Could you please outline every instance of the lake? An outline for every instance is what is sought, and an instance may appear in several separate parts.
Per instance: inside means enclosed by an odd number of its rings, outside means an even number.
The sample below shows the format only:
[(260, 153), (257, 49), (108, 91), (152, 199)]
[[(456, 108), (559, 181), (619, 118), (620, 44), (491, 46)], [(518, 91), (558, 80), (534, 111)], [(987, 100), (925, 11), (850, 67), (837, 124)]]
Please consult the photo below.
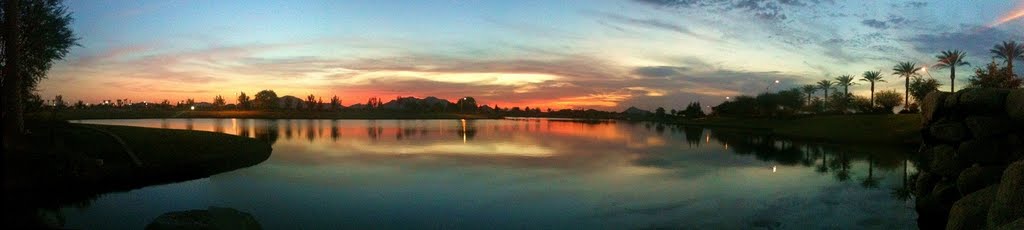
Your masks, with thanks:
[(906, 197), (906, 176), (916, 173), (912, 162), (908, 164), (908, 149), (890, 147), (825, 145), (801, 143), (765, 135), (643, 123), (535, 119), (481, 120), (270, 120), (248, 119), (142, 119), (138, 120), (87, 120), (80, 123), (106, 124), (211, 131), (251, 137), (273, 142), (273, 154), (262, 164), (200, 179), (107, 194), (89, 202), (60, 210), (70, 228), (97, 229), (140, 229), (162, 213), (215, 206), (234, 208), (251, 214), (267, 229), (320, 229), (324, 228), (391, 229), (419, 228), (612, 229), (656, 228), (755, 229), (916, 229), (914, 206)]

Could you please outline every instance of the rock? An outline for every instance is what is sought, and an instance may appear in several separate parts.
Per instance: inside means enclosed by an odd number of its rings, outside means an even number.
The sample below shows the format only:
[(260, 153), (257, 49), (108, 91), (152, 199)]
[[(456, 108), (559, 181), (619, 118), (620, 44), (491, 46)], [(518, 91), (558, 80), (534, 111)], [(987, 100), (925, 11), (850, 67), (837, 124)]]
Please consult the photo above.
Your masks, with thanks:
[(961, 111), (968, 114), (1002, 114), (1005, 110), (1005, 101), (1010, 91), (1006, 89), (988, 88), (967, 88), (958, 92), (959, 96), (958, 95), (957, 107), (967, 111)]
[(958, 109), (959, 99), (960, 96), (962, 91), (960, 91), (946, 96), (943, 102), (942, 107), (940, 110), (947, 111), (954, 111)]
[(252, 215), (230, 208), (210, 207), (206, 210), (192, 210), (172, 212), (165, 213), (159, 216), (146, 226), (146, 230), (177, 229), (261, 229), (260, 225)]
[(986, 165), (1005, 164), (1007, 156), (1007, 152), (1002, 150), (1002, 144), (995, 141), (973, 140), (962, 142), (958, 149), (956, 157), (960, 160), (966, 160), (968, 164), (978, 163), (976, 164)]
[(994, 202), (989, 211), (987, 219), (988, 226), (1000, 226), (1020, 218), (1024, 218), (1024, 161), (1017, 161), (1007, 167), (1003, 174)]
[(932, 154), (932, 159), (930, 167), (933, 173), (943, 176), (952, 177), (959, 175), (965, 164), (962, 160), (957, 159), (956, 151), (950, 145), (940, 145), (935, 147), (931, 150)]
[(931, 196), (922, 196), (915, 200), (915, 209), (919, 215), (917, 220), (919, 229), (940, 229), (944, 227), (947, 222), (947, 217), (949, 213), (947, 209), (939, 205), (935, 197)]
[(941, 123), (932, 125), (929, 129), (931, 135), (935, 138), (942, 141), (949, 142), (958, 142), (967, 139), (969, 134), (967, 129), (963, 123), (957, 122), (945, 122)]
[(996, 166), (978, 167), (977, 166), (965, 169), (957, 178), (957, 185), (958, 189), (962, 195), (966, 195), (991, 185), (999, 183), (1004, 169), (1005, 167)]
[(1005, 134), (1011, 131), (1013, 126), (1012, 122), (1010, 120), (1003, 118), (997, 118), (981, 116), (971, 116), (964, 119), (966, 126), (974, 138), (983, 139)]
[(1005, 148), (1009, 151), (1007, 155), (1009, 162), (1011, 162), (1024, 159), (1024, 141), (1019, 136), (1014, 134), (1006, 135), (1005, 145), (1006, 144)]
[(1005, 110), (1009, 117), (1016, 122), (1019, 126), (1024, 124), (1024, 89), (1015, 89), (1010, 92), (1007, 97), (1005, 106)]
[(1019, 230), (1024, 229), (1024, 218), (1019, 218), (1017, 220), (1007, 224), (994, 228), (994, 229), (999, 230)]
[(984, 229), (989, 208), (993, 201), (997, 190), (996, 186), (990, 186), (976, 192), (969, 194), (958, 201), (953, 205), (950, 211), (946, 227), (947, 230), (974, 229)]
[(921, 172), (918, 176), (915, 181), (915, 193), (918, 197), (922, 197), (928, 195), (930, 195), (932, 190), (937, 182), (938, 182), (940, 178), (930, 173), (926, 172)]
[(921, 111), (922, 117), (922, 125), (926, 125), (931, 123), (936, 116), (941, 116), (945, 110), (943, 104), (947, 96), (953, 94), (951, 93), (936, 91), (927, 95), (922, 103)]
[(939, 204), (947, 209), (955, 202), (961, 198), (961, 196), (956, 186), (956, 182), (952, 180), (941, 180), (935, 187), (932, 192), (932, 196), (934, 196)]

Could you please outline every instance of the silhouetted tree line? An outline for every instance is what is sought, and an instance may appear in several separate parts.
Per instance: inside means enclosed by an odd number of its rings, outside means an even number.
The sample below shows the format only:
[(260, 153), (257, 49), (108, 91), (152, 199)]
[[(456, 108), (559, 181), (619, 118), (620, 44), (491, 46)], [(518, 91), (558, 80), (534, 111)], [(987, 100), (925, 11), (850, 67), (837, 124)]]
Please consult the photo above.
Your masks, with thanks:
[[(749, 116), (772, 117), (799, 114), (880, 113), (892, 113), (896, 107), (904, 106), (900, 113), (919, 113), (919, 104), (929, 92), (938, 91), (942, 84), (936, 79), (924, 77), (921, 72), (927, 71), (925, 67), (913, 62), (900, 62), (892, 68), (892, 74), (904, 80), (904, 91), (902, 95), (894, 90), (875, 91), (875, 83), (886, 82), (880, 71), (867, 71), (863, 73), (861, 81), (869, 83), (870, 97), (855, 96), (849, 93), (849, 87), (857, 85), (854, 76), (844, 75), (831, 79), (827, 79), (797, 88), (775, 92), (768, 92), (753, 96), (740, 96), (713, 107), (713, 114), (723, 116)], [(1005, 41), (994, 46), (990, 51), (994, 60), (983, 67), (976, 67), (973, 75), (968, 79), (970, 84), (966, 87), (997, 88), (1020, 88), (1023, 80), (1012, 71), (1015, 60), (1024, 59), (1024, 45), (1013, 41)], [(955, 91), (955, 71), (957, 67), (971, 65), (964, 60), (967, 54), (959, 50), (946, 50), (936, 56), (937, 64), (933, 66), (939, 69), (950, 69), (950, 90)], [(1000, 66), (995, 59), (1002, 59), (1004, 65)], [(821, 97), (815, 97), (814, 93), (821, 91)]]

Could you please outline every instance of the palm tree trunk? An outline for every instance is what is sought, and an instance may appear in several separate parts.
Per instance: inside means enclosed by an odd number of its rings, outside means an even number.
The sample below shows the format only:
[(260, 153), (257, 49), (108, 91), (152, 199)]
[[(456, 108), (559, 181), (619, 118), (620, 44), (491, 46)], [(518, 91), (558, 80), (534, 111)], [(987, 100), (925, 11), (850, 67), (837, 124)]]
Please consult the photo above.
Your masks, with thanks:
[(1009, 71), (1011, 76), (1012, 76), (1016, 73), (1013, 70), (1013, 62), (1015, 59), (1015, 57), (1010, 57), (1007, 62), (1007, 67)]
[(874, 95), (874, 87), (875, 85), (873, 81), (871, 83), (870, 89), (871, 93), (870, 98), (870, 103), (873, 110), (874, 107), (874, 99), (873, 101)]
[(950, 67), (951, 73), (950, 77), (951, 79), (951, 91), (949, 92), (955, 92), (955, 65), (951, 65)]
[(908, 75), (906, 76), (905, 77), (905, 97), (904, 110), (908, 110), (909, 106), (909, 75)]

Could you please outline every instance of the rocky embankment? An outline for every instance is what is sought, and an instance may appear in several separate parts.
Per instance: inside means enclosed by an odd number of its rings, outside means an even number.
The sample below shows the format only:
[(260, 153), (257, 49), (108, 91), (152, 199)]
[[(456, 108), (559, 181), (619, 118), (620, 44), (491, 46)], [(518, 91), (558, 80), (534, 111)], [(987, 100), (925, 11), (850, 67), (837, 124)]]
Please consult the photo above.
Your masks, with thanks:
[(927, 229), (1024, 229), (1024, 89), (991, 89), (971, 88), (954, 93), (934, 92), (928, 95), (922, 104), (922, 139), (920, 172), (914, 184), (914, 192), (917, 198), (916, 209), (919, 215), (919, 228)]

